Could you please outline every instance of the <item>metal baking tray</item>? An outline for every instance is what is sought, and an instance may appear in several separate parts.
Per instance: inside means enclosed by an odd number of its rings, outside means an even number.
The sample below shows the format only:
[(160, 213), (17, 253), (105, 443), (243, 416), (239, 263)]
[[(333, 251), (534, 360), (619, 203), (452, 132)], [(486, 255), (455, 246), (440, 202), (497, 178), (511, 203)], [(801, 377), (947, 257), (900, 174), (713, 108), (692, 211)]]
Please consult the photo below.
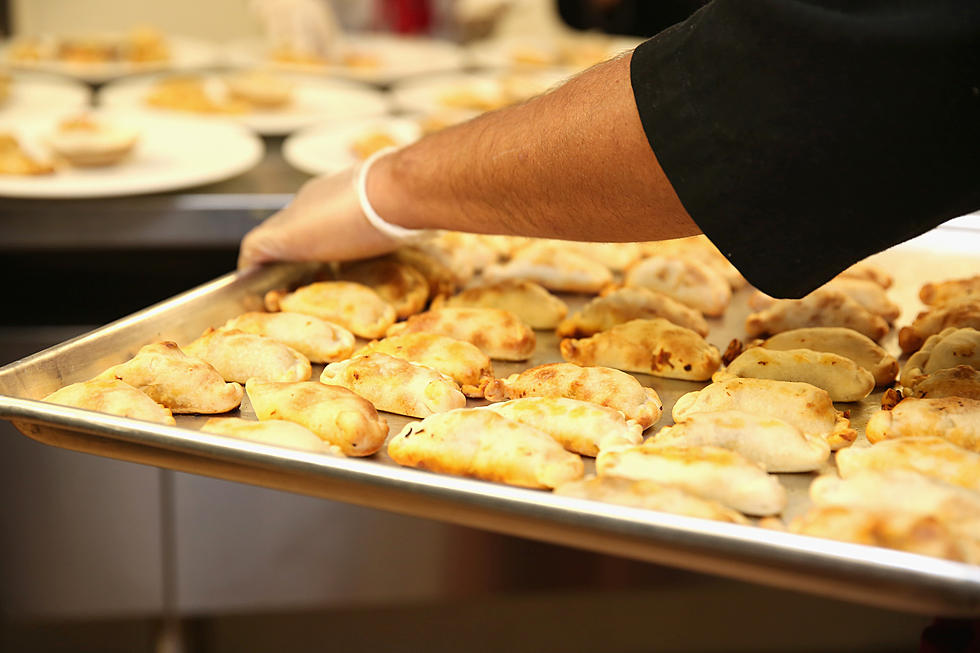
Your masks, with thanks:
[[(46, 444), (92, 454), (366, 506), (712, 574), (910, 612), (956, 616), (980, 616), (980, 567), (901, 552), (564, 497), (543, 492), (399, 467), (383, 451), (367, 459), (333, 457), (278, 448), (198, 432), (205, 417), (177, 416), (177, 427), (159, 425), (37, 401), (65, 384), (88, 379), (110, 366), (128, 359), (143, 345), (166, 338), (184, 345), (206, 329), (242, 312), (259, 308), (265, 290), (309, 282), (316, 268), (307, 264), (284, 264), (226, 276), (92, 332), (0, 368), (0, 418), (11, 420), (24, 435)], [(914, 294), (922, 280), (976, 274), (980, 264), (975, 254), (980, 232), (974, 232), (971, 247), (951, 252), (934, 242), (893, 249), (878, 256), (897, 279), (890, 296), (904, 307), (899, 323), (907, 322), (919, 308)], [(741, 291), (723, 320), (712, 320), (709, 340), (723, 349), (730, 338), (743, 336), (747, 291)], [(677, 397), (704, 384), (637, 376), (643, 384), (656, 388), (666, 406), (659, 426), (670, 423), (670, 409)], [(498, 377), (538, 363), (560, 360), (555, 335), (539, 331), (536, 356), (525, 364), (494, 363)], [(783, 516), (790, 517), (805, 509), (811, 474), (781, 474), (791, 500)], [(860, 432), (881, 397), (877, 392), (863, 402), (850, 406), (852, 420)], [(411, 419), (387, 414), (392, 435)], [(963, 234), (953, 234), (954, 247), (963, 245)], [(893, 332), (885, 345), (897, 353)], [(251, 417), (247, 399), (239, 413)]]

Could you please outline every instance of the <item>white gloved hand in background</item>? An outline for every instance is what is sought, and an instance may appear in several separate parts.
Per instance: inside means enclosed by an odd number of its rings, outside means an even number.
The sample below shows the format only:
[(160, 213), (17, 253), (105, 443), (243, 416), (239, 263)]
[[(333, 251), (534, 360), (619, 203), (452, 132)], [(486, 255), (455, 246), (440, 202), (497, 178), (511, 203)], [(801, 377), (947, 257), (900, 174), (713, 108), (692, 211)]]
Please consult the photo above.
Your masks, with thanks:
[(262, 23), (269, 43), (274, 48), (287, 48), (294, 51), (319, 55), (325, 57), (329, 56), (342, 36), (342, 29), (328, 0), (251, 0), (250, 7)]

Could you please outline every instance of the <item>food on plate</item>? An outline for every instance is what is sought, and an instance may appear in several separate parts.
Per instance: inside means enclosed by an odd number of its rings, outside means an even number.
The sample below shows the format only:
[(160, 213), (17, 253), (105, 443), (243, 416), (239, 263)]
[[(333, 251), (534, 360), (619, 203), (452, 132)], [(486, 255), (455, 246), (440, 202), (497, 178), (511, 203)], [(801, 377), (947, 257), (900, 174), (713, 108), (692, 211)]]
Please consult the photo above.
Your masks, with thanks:
[(776, 334), (788, 330), (809, 327), (844, 327), (853, 329), (877, 342), (889, 332), (889, 326), (886, 320), (880, 316), (870, 312), (842, 291), (829, 289), (819, 289), (800, 299), (780, 299), (764, 310), (749, 315), (746, 321), (746, 330), (750, 337), (759, 337)]
[(980, 452), (980, 400), (958, 397), (925, 398), (921, 399), (910, 397), (902, 400), (892, 410), (881, 410), (870, 417), (866, 429), (866, 434), (869, 441), (876, 443), (882, 440), (915, 436), (935, 436), (944, 438), (954, 444), (975, 452)]
[(226, 383), (219, 372), (206, 362), (187, 355), (174, 342), (165, 341), (143, 346), (134, 357), (126, 362), (109, 368), (97, 376), (96, 379), (119, 380), (140, 390), (156, 402), (168, 408), (174, 413), (200, 413), (204, 414), (223, 413), (237, 408), (242, 401), (243, 389), (239, 383)]
[(816, 470), (829, 459), (830, 449), (826, 439), (818, 436), (803, 434), (794, 426), (780, 419), (733, 410), (695, 413), (674, 425), (662, 428), (657, 434), (648, 438), (646, 442), (657, 445), (686, 446), (701, 446), (708, 445), (731, 450), (760, 465), (769, 472), (804, 472)]
[(495, 401), (533, 396), (542, 397), (565, 397), (594, 403), (621, 411), (626, 417), (639, 423), (644, 429), (654, 424), (661, 417), (663, 405), (655, 390), (643, 386), (632, 376), (619, 370), (603, 367), (583, 367), (569, 363), (553, 363), (534, 367), (506, 378), (493, 380), (486, 388), (486, 398)]
[(929, 337), (951, 327), (980, 329), (980, 298), (974, 297), (967, 298), (941, 305), (920, 313), (910, 325), (901, 328), (898, 335), (899, 344), (903, 352), (909, 354), (918, 350)]
[(387, 259), (375, 259), (343, 265), (337, 275), (338, 279), (361, 284), (372, 289), (384, 300), (394, 307), (397, 318), (404, 318), (422, 311), (428, 299), (429, 293), (429, 286), (424, 276), (412, 266)]
[(837, 354), (803, 349), (776, 350), (758, 347), (748, 349), (735, 358), (725, 369), (719, 371), (712, 376), (712, 381), (721, 382), (734, 378), (754, 378), (807, 383), (827, 391), (832, 401), (852, 402), (858, 401), (869, 395), (875, 386), (874, 375), (850, 359)]
[(396, 309), (370, 288), (362, 284), (344, 281), (322, 281), (299, 287), (293, 292), (271, 291), (265, 295), (266, 308), (270, 311), (283, 311), (301, 313), (339, 324), (359, 337), (374, 338), (383, 336), (386, 330), (396, 321)]
[(554, 493), (558, 495), (591, 500), (688, 516), (747, 525), (749, 521), (740, 513), (716, 501), (705, 499), (678, 487), (647, 480), (633, 480), (608, 476), (595, 476), (566, 483), (555, 488)]
[(0, 70), (0, 105), (2, 105), (9, 97), (13, 81), (11, 75), (4, 71)]
[(464, 408), (434, 415), (408, 425), (388, 443), (388, 454), (397, 464), (444, 473), (476, 477), (480, 479), (533, 488), (552, 488), (584, 476), (584, 466), (580, 457), (567, 451), (547, 433), (487, 410)]
[(465, 407), (466, 398), (452, 379), (433, 369), (379, 352), (371, 352), (343, 361), (328, 364), (324, 369), (320, 378), (321, 383), (344, 387), (367, 399), (379, 410), (415, 417), (426, 417), (432, 414)]
[(323, 440), (308, 429), (296, 423), (280, 420), (256, 421), (230, 417), (212, 418), (205, 423), (201, 430), (208, 433), (217, 434), (258, 443), (317, 453), (327, 453), (337, 455), (343, 455), (340, 448)]
[(458, 281), (452, 269), (440, 258), (430, 252), (424, 251), (415, 247), (402, 247), (390, 255), (391, 259), (411, 266), (421, 273), (429, 285), (429, 297), (433, 298), (446, 295), (450, 295), (455, 291)]
[(838, 276), (838, 278), (853, 278), (873, 281), (884, 289), (890, 288), (893, 283), (893, 278), (888, 272), (876, 264), (865, 261), (861, 261), (844, 270)]
[(534, 332), (512, 313), (500, 309), (482, 308), (442, 308), (411, 316), (407, 321), (392, 325), (387, 332), (388, 337), (423, 332), (435, 333), (466, 341), (476, 346), (493, 359), (515, 361), (527, 360), (534, 351), (536, 340)]
[(935, 282), (928, 282), (921, 287), (919, 297), (923, 303), (932, 306), (938, 306), (963, 300), (980, 298), (980, 274), (973, 277)]
[(852, 360), (873, 375), (876, 386), (880, 387), (892, 383), (898, 374), (899, 366), (897, 360), (882, 347), (866, 336), (852, 329), (841, 327), (812, 327), (784, 331), (773, 336), (760, 343), (759, 346), (774, 350), (805, 349), (836, 354)]
[(969, 365), (959, 365), (953, 368), (943, 369), (921, 377), (916, 377), (911, 385), (906, 387), (902, 392), (906, 396), (920, 398), (961, 397), (980, 400), (980, 370)]
[(351, 151), (357, 159), (365, 160), (375, 153), (388, 148), (399, 146), (399, 141), (388, 132), (378, 129), (374, 129), (366, 132), (360, 135), (351, 143), (350, 147)]
[(716, 317), (723, 314), (731, 299), (731, 287), (727, 280), (710, 266), (697, 260), (671, 256), (654, 256), (645, 259), (628, 269), (624, 276), (624, 285), (630, 287), (640, 287), (661, 292), (680, 302), (709, 316)]
[(227, 330), (208, 329), (197, 339), (184, 348), (187, 354), (211, 364), (227, 382), (243, 383), (252, 378), (268, 381), (305, 381), (311, 377), (311, 361), (294, 349), (273, 339), (233, 329)]
[(289, 46), (282, 46), (274, 49), (269, 53), (269, 61), (289, 67), (308, 68), (325, 68), (330, 62), (320, 54)]
[(137, 131), (112, 125), (87, 115), (83, 115), (62, 121), (54, 132), (48, 136), (47, 142), (53, 152), (75, 167), (94, 167), (118, 164), (132, 152), (138, 141), (139, 135)]
[(432, 303), (432, 309), (447, 307), (475, 307), (503, 309), (512, 313), (533, 329), (554, 329), (567, 313), (567, 304), (539, 285), (530, 281), (512, 280), (506, 280), (473, 287), (451, 297), (438, 297)]
[(757, 415), (778, 418), (794, 426), (804, 434), (821, 437), (827, 440), (833, 451), (847, 446), (856, 439), (857, 434), (843, 414), (835, 409), (830, 397), (826, 391), (806, 383), (747, 378), (738, 378), (719, 383), (712, 383), (701, 390), (685, 394), (676, 401), (672, 413), (675, 422), (683, 421), (695, 413), (724, 410), (739, 410)]
[(594, 298), (579, 311), (561, 322), (557, 329), (557, 335), (564, 337), (580, 337), (589, 336), (609, 329), (616, 325), (636, 319), (664, 318), (677, 325), (691, 330), (703, 337), (708, 334), (708, 324), (700, 313), (662, 293), (644, 288), (633, 288), (627, 287), (614, 290), (600, 297)]
[(599, 451), (615, 446), (640, 444), (642, 437), (642, 427), (637, 423), (626, 418), (621, 411), (589, 402), (561, 397), (526, 397), (499, 403), (494, 403), (484, 408), (547, 433), (569, 451), (595, 458)]
[(759, 516), (779, 514), (788, 502), (786, 492), (776, 476), (769, 475), (761, 466), (730, 450), (712, 446), (674, 446), (645, 443), (634, 447), (618, 448), (600, 452), (596, 460), (596, 469), (599, 476), (611, 476), (636, 480), (647, 480), (676, 486), (704, 498), (717, 501), (743, 513)]
[(143, 392), (117, 379), (93, 379), (88, 381), (68, 385), (45, 397), (43, 401), (50, 403), (78, 408), (163, 424), (172, 425), (176, 423), (170, 410), (157, 403)]
[(454, 109), (469, 110), (481, 112), (493, 111), (513, 103), (499, 88), (481, 88), (474, 85), (462, 85), (445, 91), (439, 96), (438, 101), (443, 107)]
[(52, 36), (19, 38), (11, 44), (7, 52), (7, 59), (21, 63), (58, 62), (79, 65), (99, 65), (113, 63), (146, 64), (159, 63), (169, 60), (171, 56), (168, 41), (159, 31), (150, 27), (141, 26), (132, 29), (128, 33), (112, 35), (62, 36)]
[(342, 66), (353, 69), (367, 70), (371, 70), (379, 68), (384, 64), (384, 60), (379, 56), (372, 53), (360, 51), (350, 51), (342, 54), (339, 61)]
[(380, 450), (388, 434), (388, 425), (370, 402), (347, 389), (313, 381), (299, 382), (270, 382), (251, 379), (246, 384), (246, 391), (258, 420), (283, 420), (296, 423), (308, 429), (322, 439), (339, 447), (343, 453), (349, 456), (368, 456)]
[(563, 339), (560, 344), (561, 356), (567, 361), (581, 365), (597, 365), (669, 378), (692, 380), (707, 380), (720, 366), (720, 352), (695, 332), (661, 318), (631, 320), (584, 339)]
[(930, 336), (916, 353), (911, 355), (902, 369), (900, 380), (903, 386), (912, 387), (923, 376), (961, 365), (966, 365), (980, 370), (980, 331), (971, 327), (962, 328), (950, 327), (937, 334)]
[(147, 92), (144, 98), (145, 103), (152, 107), (170, 110), (209, 114), (239, 114), (246, 113), (252, 109), (252, 105), (242, 100), (229, 97), (209, 87), (205, 78), (195, 75), (170, 75), (157, 80)]
[(265, 110), (279, 109), (287, 105), (292, 101), (294, 84), (281, 77), (262, 70), (251, 70), (233, 73), (226, 76), (223, 80), (230, 99), (247, 103), (256, 109)]
[(42, 175), (54, 173), (55, 169), (50, 163), (36, 158), (25, 150), (17, 138), (12, 133), (0, 132), (0, 174), (9, 175)]
[(220, 329), (225, 330), (234, 329), (271, 338), (289, 346), (302, 354), (312, 362), (319, 363), (333, 362), (349, 358), (355, 346), (355, 338), (352, 333), (340, 325), (309, 315), (290, 312), (267, 313), (259, 312), (248, 312), (228, 320)]
[(490, 283), (509, 279), (532, 281), (552, 291), (586, 293), (596, 293), (612, 282), (612, 275), (608, 268), (600, 263), (570, 249), (548, 242), (535, 242), (516, 251), (509, 262), (487, 266), (483, 272), (484, 279)]
[(733, 291), (746, 287), (747, 282), (738, 271), (717, 247), (704, 234), (694, 236), (667, 240), (645, 242), (640, 245), (646, 256), (662, 256), (697, 260), (711, 267), (728, 281)]
[(370, 343), (358, 351), (358, 355), (380, 352), (434, 369), (451, 378), (458, 384), (466, 396), (483, 398), (485, 387), (493, 380), (494, 375), (490, 357), (473, 344), (465, 341), (438, 334), (421, 332), (389, 337)]
[(870, 447), (854, 447), (837, 452), (836, 457), (838, 472), (845, 479), (867, 471), (883, 472), (894, 469), (904, 469), (911, 470), (932, 478), (980, 492), (980, 454), (955, 445), (940, 437), (932, 436), (923, 436), (881, 441)]

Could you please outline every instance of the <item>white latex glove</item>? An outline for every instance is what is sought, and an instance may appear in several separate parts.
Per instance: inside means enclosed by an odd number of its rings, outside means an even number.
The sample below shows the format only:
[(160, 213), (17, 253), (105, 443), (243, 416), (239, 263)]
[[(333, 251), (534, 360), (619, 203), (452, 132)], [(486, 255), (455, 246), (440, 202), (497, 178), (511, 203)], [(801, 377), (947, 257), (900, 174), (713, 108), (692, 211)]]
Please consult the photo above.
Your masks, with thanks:
[(250, 4), (252, 10), (263, 24), (269, 44), (275, 48), (285, 47), (301, 52), (328, 56), (342, 36), (341, 27), (328, 0), (251, 0)]

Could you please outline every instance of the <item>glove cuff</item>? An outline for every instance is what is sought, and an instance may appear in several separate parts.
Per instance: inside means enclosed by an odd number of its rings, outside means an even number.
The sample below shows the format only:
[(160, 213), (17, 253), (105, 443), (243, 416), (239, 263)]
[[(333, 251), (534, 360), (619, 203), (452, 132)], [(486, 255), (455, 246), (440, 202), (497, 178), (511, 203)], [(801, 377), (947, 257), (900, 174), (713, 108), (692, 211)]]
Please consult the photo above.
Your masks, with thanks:
[(384, 220), (372, 206), (367, 196), (367, 179), (371, 166), (380, 158), (396, 150), (396, 147), (388, 147), (375, 152), (362, 163), (357, 175), (356, 186), (357, 194), (361, 210), (370, 224), (376, 229), (390, 238), (401, 243), (414, 243), (432, 234), (430, 229), (412, 229), (393, 224)]

